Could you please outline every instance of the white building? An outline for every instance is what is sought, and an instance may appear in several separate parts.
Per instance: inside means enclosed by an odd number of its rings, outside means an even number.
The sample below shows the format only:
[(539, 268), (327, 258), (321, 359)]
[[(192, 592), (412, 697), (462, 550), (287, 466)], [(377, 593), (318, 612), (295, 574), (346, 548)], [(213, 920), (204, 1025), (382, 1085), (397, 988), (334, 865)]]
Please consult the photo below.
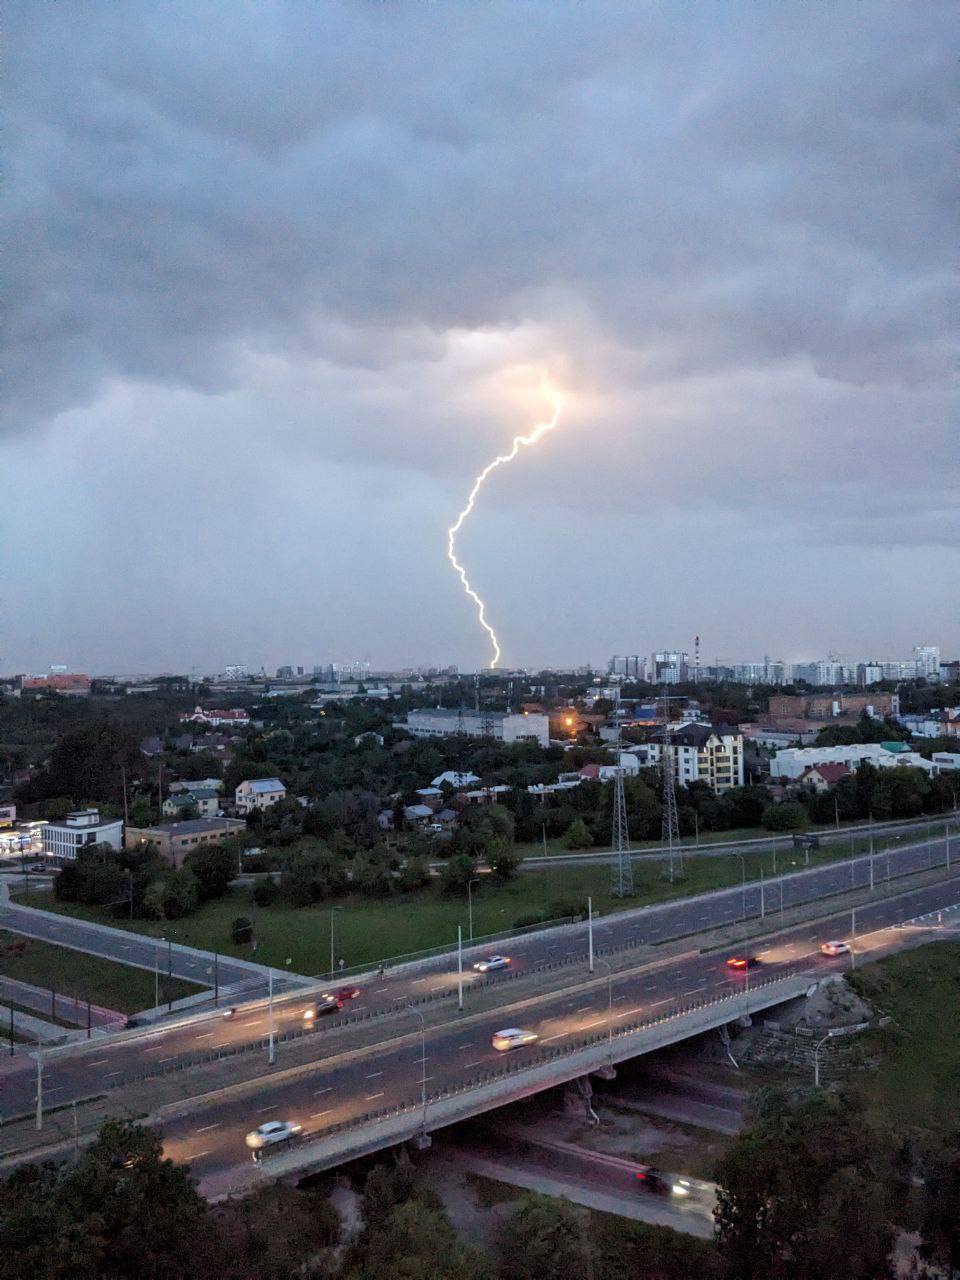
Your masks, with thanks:
[(952, 752), (934, 752), (932, 756), (932, 761), (936, 765), (940, 772), (949, 772), (960, 771), (960, 753)]
[(49, 856), (66, 861), (76, 860), (78, 850), (83, 847), (104, 844), (115, 850), (121, 850), (123, 843), (123, 823), (119, 820), (101, 820), (98, 808), (89, 808), (68, 813), (64, 821), (48, 821), (43, 829), (43, 853)]
[(270, 807), (286, 797), (286, 789), (280, 780), (273, 777), (242, 781), (235, 790), (235, 804), (238, 812), (245, 815), (256, 809), (262, 810)]
[(922, 645), (916, 645), (913, 650), (916, 677), (939, 682), (940, 676), (940, 646)]
[(808, 767), (826, 764), (846, 764), (854, 772), (864, 760), (880, 768), (904, 766), (921, 768), (930, 775), (939, 772), (936, 764), (915, 752), (910, 750), (891, 749), (883, 744), (871, 743), (836, 746), (822, 746), (784, 749), (776, 752), (770, 763), (770, 775), (772, 779), (797, 779)]
[(445, 783), (458, 790), (472, 786), (481, 781), (479, 776), (471, 772), (445, 771), (431, 781), (431, 787), (438, 788), (442, 787)]
[(524, 714), (431, 708), (410, 711), (402, 727), (416, 737), (449, 737), (461, 734), (474, 737), (487, 737), (506, 743), (522, 741), (535, 741), (545, 748), (549, 745), (549, 717), (544, 714), (528, 713)]

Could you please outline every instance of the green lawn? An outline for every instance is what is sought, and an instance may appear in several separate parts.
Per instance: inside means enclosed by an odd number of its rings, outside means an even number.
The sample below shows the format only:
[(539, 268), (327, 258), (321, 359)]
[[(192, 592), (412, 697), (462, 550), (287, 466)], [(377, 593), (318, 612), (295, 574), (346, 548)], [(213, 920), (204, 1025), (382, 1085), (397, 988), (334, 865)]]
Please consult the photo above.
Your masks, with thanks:
[[(33, 939), (25, 939), (0, 929), (0, 973), (70, 996), (124, 1013), (131, 1013), (154, 1006), (154, 975), (148, 972)], [(170, 998), (177, 999), (193, 994), (203, 988), (189, 982), (173, 980)], [(51, 905), (52, 894), (36, 895), (45, 900), (38, 905)], [(161, 998), (165, 997), (166, 989), (161, 975)], [(26, 943), (21, 955), (18, 950), (19, 943)]]
[[(672, 885), (663, 877), (663, 864), (654, 861), (634, 863), (635, 896), (626, 903), (609, 895), (610, 867), (603, 865), (565, 866), (518, 874), (510, 884), (498, 885), (485, 875), (473, 896), (474, 937), (511, 930), (520, 917), (547, 910), (557, 902), (583, 901), (591, 895), (595, 912), (606, 914), (623, 908), (693, 894), (742, 882), (744, 863), (748, 879), (772, 873), (772, 858), (768, 853), (736, 855), (686, 860), (685, 878)], [(247, 888), (236, 888), (223, 900), (206, 904), (194, 915), (175, 922), (109, 920), (113, 925), (231, 955), (254, 958), (249, 947), (235, 947), (230, 938), (230, 925), (241, 914), (256, 920), (257, 959), (265, 963), (309, 974), (322, 974), (330, 969), (331, 905), (292, 909), (284, 906), (256, 907)], [(429, 948), (455, 946), (458, 923), (469, 938), (467, 900), (442, 898), (434, 887), (417, 893), (379, 901), (350, 896), (333, 905), (334, 954), (350, 967), (375, 963)], [(96, 908), (58, 902), (46, 891), (16, 898), (31, 905), (86, 919), (107, 920)], [(778, 870), (792, 870), (804, 865), (803, 854), (792, 849), (778, 856)], [(837, 855), (823, 850), (811, 854), (810, 865), (831, 860)]]
[(960, 1088), (960, 942), (944, 942), (889, 957), (847, 974), (847, 980), (878, 1012), (893, 1017), (893, 1025), (875, 1036), (882, 1054), (879, 1069), (875, 1074), (862, 1074), (858, 1078), (876, 1111), (902, 1128), (914, 1127), (942, 1134), (956, 1129)]

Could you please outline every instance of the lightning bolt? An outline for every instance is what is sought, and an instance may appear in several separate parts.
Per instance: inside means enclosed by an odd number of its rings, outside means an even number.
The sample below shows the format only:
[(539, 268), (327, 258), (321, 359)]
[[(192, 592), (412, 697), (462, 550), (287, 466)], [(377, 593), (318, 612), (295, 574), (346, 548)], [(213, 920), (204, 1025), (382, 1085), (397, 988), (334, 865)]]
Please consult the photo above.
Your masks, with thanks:
[(448, 530), (447, 556), (454, 570), (460, 579), (465, 593), (476, 605), (479, 623), (488, 635), (493, 647), (493, 656), (489, 665), (490, 669), (496, 668), (501, 656), (501, 650), (496, 633), (487, 620), (485, 603), (470, 584), (464, 566), (456, 559), (456, 539), (465, 521), (473, 510), (478, 495), (489, 475), (497, 468), (515, 460), (521, 449), (535, 445), (543, 436), (556, 429), (564, 403), (564, 397), (544, 379), (541, 385), (541, 390), (553, 409), (552, 416), (546, 421), (535, 426), (529, 433), (515, 436), (509, 453), (496, 456), (476, 477), (465, 505), (454, 523)]

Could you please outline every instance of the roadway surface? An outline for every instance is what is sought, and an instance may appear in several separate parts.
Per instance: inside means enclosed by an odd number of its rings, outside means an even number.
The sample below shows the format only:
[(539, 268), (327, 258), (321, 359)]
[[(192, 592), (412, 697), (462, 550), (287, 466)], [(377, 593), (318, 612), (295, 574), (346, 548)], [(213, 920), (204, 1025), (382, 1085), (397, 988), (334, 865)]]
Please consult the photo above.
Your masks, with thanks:
[[(244, 1145), (244, 1133), (269, 1120), (294, 1120), (303, 1126), (303, 1138), (319, 1135), (331, 1126), (389, 1107), (419, 1103), (424, 1080), (428, 1094), (503, 1067), (503, 1056), (492, 1048), (491, 1037), (500, 1027), (518, 1025), (536, 1030), (543, 1045), (573, 1044), (586, 1033), (668, 1012), (678, 1001), (710, 998), (742, 992), (749, 982), (803, 970), (815, 978), (850, 967), (850, 956), (832, 959), (819, 955), (820, 942), (850, 934), (850, 911), (754, 943), (753, 952), (763, 964), (752, 972), (734, 973), (725, 966), (725, 953), (697, 954), (645, 962), (628, 971), (580, 976), (579, 984), (563, 991), (525, 998), (521, 1006), (481, 1013), (459, 1022), (454, 1008), (445, 1024), (427, 1027), (424, 1039), (414, 1015), (392, 1025), (392, 1039), (323, 1062), (292, 1080), (265, 1084), (252, 1096), (212, 1101), (200, 1111), (171, 1121), (165, 1127), (165, 1151), (171, 1158), (189, 1163), (195, 1175), (215, 1189), (222, 1184), (223, 1176), (249, 1158)], [(861, 958), (903, 945), (905, 932), (895, 925), (960, 901), (960, 876), (857, 909), (856, 955)]]
[[(122, 929), (25, 906), (11, 900), (8, 878), (0, 879), (0, 927), (22, 935), (117, 962), (210, 987), (217, 981), (225, 998), (232, 993), (246, 999), (265, 994), (269, 980), (269, 968), (252, 962), (208, 952), (169, 940), (157, 939)], [(310, 979), (283, 971), (274, 971), (276, 989), (287, 989)]]
[[(140, 1078), (146, 1072), (169, 1070), (174, 1062), (247, 1046), (261, 1055), (260, 1042), (269, 1034), (271, 1018), (265, 1000), (237, 1004), (233, 1018), (208, 1010), (117, 1037), (102, 1037), (44, 1054), (43, 1106), (59, 1106)], [(638, 964), (651, 962), (647, 947), (765, 915), (775, 929), (783, 908), (870, 885), (870, 858), (863, 858), (792, 873), (762, 885), (758, 882), (627, 911), (593, 921), (595, 953), (618, 953), (618, 964), (625, 964), (634, 948)], [(345, 1001), (343, 1013), (319, 1018), (315, 1034), (324, 1040), (351, 1014), (386, 1014), (422, 998), (447, 994), (454, 1005), (457, 981), (455, 952), (360, 980), (360, 997)], [(521, 976), (548, 965), (569, 965), (571, 985), (585, 966), (588, 944), (586, 923), (536, 932), (501, 944), (510, 957), (512, 975)], [(0, 1060), (0, 1117), (28, 1114), (36, 1105), (35, 1065), (21, 1056)], [(874, 856), (874, 881), (945, 861), (943, 840), (930, 845), (905, 847)], [(300, 991), (274, 998), (272, 1022), (276, 1034), (303, 1029), (303, 1014), (313, 1002), (309, 993)], [(68, 934), (78, 946), (92, 925), (30, 908), (31, 926), (36, 916), (53, 931), (52, 941)], [(484, 982), (470, 966), (495, 948), (473, 948), (464, 951), (466, 1013), (472, 988)], [(119, 947), (156, 949), (155, 940), (108, 929)], [(515, 999), (509, 976), (490, 975), (486, 983), (503, 984), (503, 1001)], [(678, 990), (662, 990), (663, 999), (709, 988), (679, 986), (685, 973), (677, 971)], [(384, 1025), (383, 1039), (400, 1033), (395, 1019)], [(340, 989), (339, 981), (315, 991)], [(9, 926), (0, 908), (0, 924)], [(184, 960), (206, 955), (200, 951)], [(16, 915), (16, 905), (5, 908)]]

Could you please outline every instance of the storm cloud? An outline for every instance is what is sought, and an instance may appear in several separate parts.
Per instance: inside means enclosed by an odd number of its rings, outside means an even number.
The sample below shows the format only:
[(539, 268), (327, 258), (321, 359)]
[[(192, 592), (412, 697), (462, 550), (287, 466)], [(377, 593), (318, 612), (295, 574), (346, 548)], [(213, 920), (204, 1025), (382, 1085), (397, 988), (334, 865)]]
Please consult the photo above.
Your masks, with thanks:
[(443, 557), (444, 534), (478, 465), (545, 411), (537, 390), (543, 370), (570, 393), (560, 431), (493, 486), (461, 544), (504, 637), (507, 662), (567, 662), (690, 642), (694, 629), (721, 655), (800, 657), (830, 649), (891, 654), (923, 639), (960, 648), (960, 458), (955, 407), (955, 13), (940, 3), (543, 4), (88, 3), (14, 4), (8, 15), (7, 384), (0, 454), (9, 499), (2, 521), (3, 665), (21, 669), (57, 660), (102, 669), (369, 656), (376, 663), (483, 660), (485, 647)]

